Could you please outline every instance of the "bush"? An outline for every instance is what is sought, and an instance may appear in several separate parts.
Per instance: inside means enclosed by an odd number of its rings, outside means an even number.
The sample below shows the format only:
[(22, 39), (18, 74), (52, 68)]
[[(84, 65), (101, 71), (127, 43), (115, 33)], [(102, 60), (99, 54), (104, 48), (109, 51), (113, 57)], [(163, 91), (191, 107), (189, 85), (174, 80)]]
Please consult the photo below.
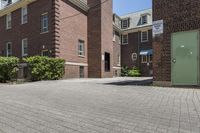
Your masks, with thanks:
[(127, 66), (123, 66), (125, 67), (122, 67), (121, 74), (122, 77), (127, 77), (128, 75), (129, 68)]
[(136, 67), (132, 68), (131, 69), (126, 66), (124, 66), (123, 68), (122, 66), (121, 75), (121, 76), (126, 77), (137, 77), (141, 76), (140, 70), (137, 68)]
[(23, 61), (27, 63), (28, 63), (28, 68), (30, 72), (32, 81), (49, 80), (57, 80), (62, 78), (64, 74), (65, 70), (65, 61), (62, 59), (52, 58), (40, 56), (34, 56), (32, 57), (24, 58)]
[(137, 68), (131, 68), (133, 69), (129, 69), (128, 74), (129, 77), (137, 77), (141, 76), (140, 70)]
[(4, 83), (13, 79), (17, 77), (17, 76), (18, 67), (19, 59), (15, 57), (0, 57), (0, 82), (3, 82)]

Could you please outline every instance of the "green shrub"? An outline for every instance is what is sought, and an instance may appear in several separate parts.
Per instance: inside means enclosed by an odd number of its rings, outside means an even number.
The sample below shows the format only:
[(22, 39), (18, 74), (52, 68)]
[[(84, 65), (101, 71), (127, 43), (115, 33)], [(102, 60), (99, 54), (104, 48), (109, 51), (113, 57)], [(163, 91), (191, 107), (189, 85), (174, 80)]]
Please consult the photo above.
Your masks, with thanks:
[(35, 56), (31, 57), (25, 58), (22, 60), (27, 63), (28, 63), (28, 68), (30, 72), (31, 76), (31, 78), (33, 81), (48, 80), (57, 80), (62, 78), (64, 74), (65, 70), (65, 61), (63, 59), (53, 58), (46, 57), (40, 56)]
[(137, 77), (141, 76), (140, 70), (137, 68), (131, 68), (133, 69), (129, 69), (128, 72), (128, 76), (131, 77)]
[(129, 68), (127, 66), (123, 66), (125, 67), (122, 67), (121, 72), (121, 76), (123, 77), (127, 77), (128, 75)]
[(0, 82), (3, 82), (4, 83), (13, 79), (16, 78), (17, 74), (18, 68), (19, 59), (15, 57), (0, 57)]

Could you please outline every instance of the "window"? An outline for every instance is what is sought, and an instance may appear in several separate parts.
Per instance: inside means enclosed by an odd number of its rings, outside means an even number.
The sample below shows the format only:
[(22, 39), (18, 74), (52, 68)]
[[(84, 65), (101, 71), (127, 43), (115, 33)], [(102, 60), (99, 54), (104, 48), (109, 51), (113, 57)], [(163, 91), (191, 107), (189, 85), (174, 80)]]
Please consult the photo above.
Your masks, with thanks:
[(122, 56), (118, 55), (118, 66), (121, 66), (121, 57)]
[(130, 19), (128, 18), (123, 20), (122, 21), (122, 29), (125, 29), (129, 27)]
[(8, 0), (8, 4), (6, 5), (8, 5), (12, 4), (12, 0)]
[(41, 56), (42, 55), (43, 56), (47, 56), (48, 58), (49, 54), (49, 51), (47, 50), (42, 50)]
[(24, 24), (28, 22), (28, 17), (27, 12), (28, 14), (27, 9), (27, 7), (23, 7), (22, 9), (21, 7), (21, 24)]
[(105, 52), (105, 72), (110, 72), (110, 53)]
[(12, 43), (10, 42), (9, 41), (6, 45), (6, 56), (8, 57), (12, 56)]
[(142, 17), (141, 15), (141, 24), (144, 25), (142, 24), (147, 24), (147, 15), (143, 15)]
[(147, 63), (147, 55), (142, 55), (141, 58), (141, 62), (143, 63)]
[(128, 35), (122, 35), (122, 44), (128, 44)]
[(84, 41), (80, 40), (79, 40), (78, 47), (78, 55), (81, 56), (85, 56), (85, 46)]
[(7, 14), (6, 19), (6, 29), (11, 29), (12, 25), (11, 20), (11, 14)]
[(80, 66), (79, 70), (80, 78), (84, 78), (84, 66)]
[(152, 63), (153, 57), (152, 55), (149, 55), (149, 62)]
[(113, 30), (113, 40), (115, 43), (116, 39), (115, 30), (114, 32)]
[(145, 31), (141, 32), (141, 42), (147, 42), (148, 40), (148, 31)]
[(41, 20), (41, 33), (44, 33), (48, 32), (49, 28), (48, 30), (48, 13), (44, 13), (43, 15), (42, 13)]
[(22, 57), (29, 55), (28, 54), (28, 42), (27, 38), (26, 38), (22, 40)]

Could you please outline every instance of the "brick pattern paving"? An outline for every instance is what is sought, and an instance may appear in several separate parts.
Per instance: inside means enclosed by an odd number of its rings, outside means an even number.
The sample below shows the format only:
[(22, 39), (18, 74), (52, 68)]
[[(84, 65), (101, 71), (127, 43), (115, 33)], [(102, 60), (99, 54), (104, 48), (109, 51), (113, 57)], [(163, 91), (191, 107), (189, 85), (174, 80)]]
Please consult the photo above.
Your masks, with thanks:
[(93, 82), (56, 81), (54, 82), (43, 82), (19, 85), (0, 85), (0, 133), (200, 133), (200, 91), (196, 89), (161, 88), (157, 87), (127, 86), (105, 85), (101, 83)]

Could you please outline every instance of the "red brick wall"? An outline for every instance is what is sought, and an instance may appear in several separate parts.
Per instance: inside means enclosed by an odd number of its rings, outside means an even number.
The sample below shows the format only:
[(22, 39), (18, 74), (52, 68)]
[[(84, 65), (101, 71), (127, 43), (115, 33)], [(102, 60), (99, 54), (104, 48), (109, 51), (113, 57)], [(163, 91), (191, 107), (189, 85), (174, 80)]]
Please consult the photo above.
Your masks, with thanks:
[[(116, 76), (121, 76), (121, 67), (120, 69), (121, 65), (121, 44), (120, 39), (121, 37), (118, 32), (114, 32), (116, 33), (116, 37), (114, 38), (116, 38), (114, 42), (113, 40), (113, 68), (114, 66), (113, 71), (113, 75)], [(119, 60), (119, 55), (120, 57), (120, 63)]]
[[(59, 49), (59, 54), (58, 54), (60, 58), (64, 58), (67, 62), (79, 63), (83, 63), (88, 64), (87, 53), (87, 47), (88, 43), (87, 38), (87, 17), (86, 12), (83, 11), (79, 9), (79, 8), (72, 4), (67, 0), (61, 0), (59, 3), (60, 7), (59, 8), (60, 15), (59, 18), (60, 22), (59, 33), (59, 40), (60, 44)], [(74, 66), (66, 65), (66, 77), (75, 78), (79, 78), (79, 66)], [(78, 45), (79, 39), (84, 41), (85, 45), (85, 55), (84, 57), (80, 57), (78, 54)], [(85, 71), (87, 72), (87, 67), (85, 67)], [(85, 74), (86, 76), (87, 78), (87, 74)]]
[[(94, 7), (89, 10), (88, 17), (88, 61), (89, 65), (88, 70), (89, 77), (94, 78), (108, 77), (112, 77), (113, 75), (112, 67), (113, 63), (113, 44), (112, 40), (113, 34), (112, 15), (112, 0), (107, 1), (103, 4), (104, 0), (88, 0), (88, 3), (90, 7)], [(102, 61), (102, 56), (105, 52), (109, 52), (111, 57), (111, 71), (109, 72), (105, 72), (104, 67), (104, 61)]]
[[(12, 29), (8, 30), (6, 30), (6, 16), (0, 17), (0, 49), (1, 53), (0, 55), (5, 55), (6, 49), (6, 43), (8, 42), (12, 42), (13, 56), (21, 57), (22, 56), (21, 43), (22, 39), (27, 38), (28, 38), (28, 50), (29, 56), (36, 55), (40, 55), (41, 53), (42, 47), (43, 45), (48, 49), (52, 50), (52, 42), (51, 38), (52, 34), (51, 35), (52, 30), (52, 26), (51, 6), (52, 4), (50, 0), (38, 0), (37, 2), (31, 3), (28, 7), (28, 23), (23, 25), (21, 25), (21, 9), (17, 9), (16, 11), (12, 12)], [(40, 34), (40, 22), (41, 14), (45, 13), (46, 12), (50, 13), (49, 14), (49, 23), (50, 27), (49, 28), (49, 32), (45, 34)]]
[(200, 28), (200, 1), (198, 0), (153, 0), (153, 19), (154, 21), (159, 20), (164, 20), (164, 34), (158, 37), (154, 38), (153, 46), (154, 50), (154, 60), (153, 58), (154, 80), (157, 81), (171, 81), (171, 33), (182, 31), (187, 31), (191, 30), (198, 29)]
[[(113, 20), (112, 16), (113, 18), (112, 4), (112, 0), (108, 0), (107, 2), (102, 4), (101, 7), (102, 11), (101, 9), (101, 16), (102, 14), (101, 19), (102, 22), (101, 26), (102, 30), (101, 29), (102, 33), (101, 34), (102, 38), (101, 53), (104, 54), (106, 52), (110, 53), (110, 65), (111, 63), (110, 69), (111, 67), (110, 72), (105, 72), (104, 67), (104, 61), (102, 64), (102, 77), (113, 77), (113, 47)], [(101, 0), (102, 3), (105, 0)]]
[[(149, 74), (152, 69), (152, 64), (151, 62), (149, 67), (147, 64), (148, 63), (141, 63), (140, 52), (141, 50), (145, 50), (152, 49), (152, 30), (150, 30), (149, 29), (148, 34), (149, 41), (144, 43), (141, 42), (141, 32), (137, 32), (129, 33), (128, 36), (128, 44), (124, 45), (122, 43), (121, 50), (122, 66), (129, 66), (127, 67), (131, 68), (135, 66), (138, 67), (141, 71), (143, 76), (149, 76)], [(132, 58), (132, 53), (137, 53), (138, 56), (136, 61), (133, 61)]]

